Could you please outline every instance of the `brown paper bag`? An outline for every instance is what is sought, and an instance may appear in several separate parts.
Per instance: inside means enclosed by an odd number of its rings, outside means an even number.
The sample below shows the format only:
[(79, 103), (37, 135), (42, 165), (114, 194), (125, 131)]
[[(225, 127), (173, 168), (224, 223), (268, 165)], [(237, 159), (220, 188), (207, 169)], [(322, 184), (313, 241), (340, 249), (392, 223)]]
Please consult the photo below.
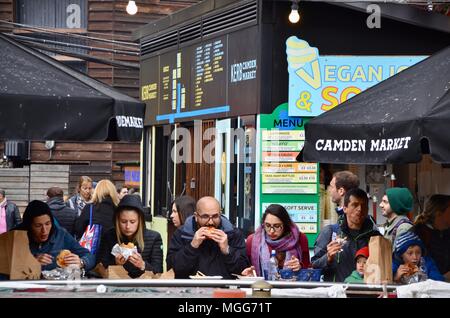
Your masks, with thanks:
[(26, 231), (16, 231), (16, 230), (0, 234), (0, 273), (4, 274), (9, 276), (11, 280), (40, 279), (41, 273), (41, 265), (30, 252), (28, 236)]
[(369, 257), (367, 261), (364, 273), (364, 282), (368, 284), (379, 284), (392, 283), (393, 278), (392, 267), (392, 246), (391, 242), (387, 239), (381, 236), (371, 236), (369, 243)]
[[(131, 279), (131, 277), (129, 276), (127, 271), (120, 265), (112, 265), (108, 267), (107, 272), (107, 278), (110, 279)], [(157, 278), (153, 272), (151, 271), (146, 271), (137, 279), (152, 279)]]

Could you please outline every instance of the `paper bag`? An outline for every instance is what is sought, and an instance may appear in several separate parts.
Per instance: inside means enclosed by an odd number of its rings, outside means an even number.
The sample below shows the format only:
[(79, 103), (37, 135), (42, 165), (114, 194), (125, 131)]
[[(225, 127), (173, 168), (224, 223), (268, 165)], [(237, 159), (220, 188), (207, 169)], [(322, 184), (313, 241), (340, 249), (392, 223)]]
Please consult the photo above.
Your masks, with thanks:
[(16, 231), (16, 230), (0, 234), (0, 273), (3, 274), (8, 275), (11, 280), (40, 279), (41, 273), (41, 265), (30, 252), (27, 231)]
[[(110, 279), (131, 279), (131, 277), (129, 276), (127, 271), (120, 265), (112, 265), (107, 267), (107, 278)], [(152, 279), (157, 278), (153, 272), (151, 271), (146, 271), (137, 279)]]
[(381, 236), (371, 236), (369, 243), (369, 257), (367, 261), (364, 273), (364, 282), (368, 284), (379, 284), (392, 283), (393, 278), (392, 267), (392, 246), (391, 241)]

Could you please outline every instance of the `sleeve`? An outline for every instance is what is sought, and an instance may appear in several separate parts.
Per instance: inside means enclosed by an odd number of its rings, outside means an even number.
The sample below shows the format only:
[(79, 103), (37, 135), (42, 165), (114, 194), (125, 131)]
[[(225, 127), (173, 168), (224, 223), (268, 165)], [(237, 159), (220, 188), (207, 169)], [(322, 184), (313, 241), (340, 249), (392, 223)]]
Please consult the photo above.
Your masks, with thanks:
[(96, 263), (102, 263), (105, 268), (112, 265), (115, 265), (115, 258), (111, 253), (112, 248), (115, 244), (117, 242), (112, 242), (111, 240), (111, 236), (107, 230), (102, 237), (97, 255), (97, 259)]
[(161, 235), (157, 232), (155, 232), (155, 239), (153, 240), (153, 244), (151, 247), (151, 252), (145, 261), (146, 267), (145, 269), (148, 271), (151, 271), (156, 274), (157, 273), (162, 273), (163, 271), (163, 264), (162, 266), (163, 261), (162, 240)]
[(19, 225), (22, 221), (20, 213), (18, 208), (17, 205), (14, 204), (14, 217), (15, 223), (14, 227), (15, 226)]
[(225, 256), (225, 264), (229, 273), (240, 273), (249, 266), (249, 261), (247, 257), (246, 246), (244, 237), (241, 231), (235, 229), (229, 236), (230, 241), (228, 242), (229, 246), (229, 254)]
[(314, 255), (311, 260), (313, 268), (319, 268), (323, 270), (329, 269), (332, 265), (328, 264), (327, 255), (327, 246), (331, 240), (331, 234), (332, 230), (331, 226), (325, 226), (319, 234), (314, 245)]
[(83, 208), (82, 212), (78, 218), (76, 219), (74, 227), (74, 232), (76, 239), (80, 239), (89, 223), (89, 205), (87, 205)]
[[(250, 262), (251, 263), (251, 253), (253, 237), (254, 235), (252, 234), (248, 236), (246, 242), (246, 251), (248, 259)], [(255, 265), (255, 264), (251, 264), (252, 265), (256, 266)]]
[(69, 249), (72, 253), (77, 254), (84, 262), (85, 266), (85, 270), (88, 271), (95, 267), (95, 256), (90, 253), (88, 249), (84, 248), (66, 231), (65, 232), (64, 238), (65, 248)]
[(311, 266), (310, 255), (309, 250), (309, 246), (307, 237), (304, 233), (300, 233), (300, 237), (299, 241), (302, 253), (302, 257), (301, 266), (303, 269), (310, 268)]
[(198, 267), (198, 263), (199, 251), (191, 246), (190, 242), (186, 244), (181, 237), (181, 233), (177, 230), (174, 234), (170, 242), (167, 258), (168, 269), (173, 268), (176, 278), (183, 278), (187, 277), (195, 272)]
[(445, 280), (444, 276), (440, 273), (433, 259), (429, 257), (427, 257), (426, 260), (427, 272), (428, 278), (433, 280), (440, 281), (445, 281)]

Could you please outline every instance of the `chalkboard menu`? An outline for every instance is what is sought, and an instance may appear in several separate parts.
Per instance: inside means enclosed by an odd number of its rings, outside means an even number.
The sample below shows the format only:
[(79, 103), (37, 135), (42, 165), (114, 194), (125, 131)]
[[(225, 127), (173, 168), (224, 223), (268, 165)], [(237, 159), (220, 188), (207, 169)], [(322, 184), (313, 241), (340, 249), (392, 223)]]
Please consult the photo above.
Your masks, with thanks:
[(204, 40), (194, 45), (188, 46), (145, 59), (141, 65), (141, 98), (146, 104), (145, 124), (149, 125), (178, 122), (204, 118), (219, 118), (258, 113), (258, 65), (257, 54), (258, 40), (256, 26), (219, 37)]

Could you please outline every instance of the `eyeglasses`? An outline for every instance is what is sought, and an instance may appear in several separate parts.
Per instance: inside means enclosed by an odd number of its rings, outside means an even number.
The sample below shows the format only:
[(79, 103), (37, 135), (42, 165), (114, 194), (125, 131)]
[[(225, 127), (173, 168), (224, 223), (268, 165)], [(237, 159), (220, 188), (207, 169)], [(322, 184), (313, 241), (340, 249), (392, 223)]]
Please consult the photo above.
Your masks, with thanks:
[(211, 220), (215, 221), (219, 219), (220, 218), (220, 214), (215, 214), (211, 216), (210, 216), (206, 214), (202, 215), (196, 214), (198, 218), (205, 222), (209, 222), (209, 220)]
[(272, 225), (268, 223), (264, 223), (265, 230), (268, 232), (270, 232), (272, 230), (276, 232), (277, 231), (279, 231), (283, 229), (283, 224), (276, 224)]

